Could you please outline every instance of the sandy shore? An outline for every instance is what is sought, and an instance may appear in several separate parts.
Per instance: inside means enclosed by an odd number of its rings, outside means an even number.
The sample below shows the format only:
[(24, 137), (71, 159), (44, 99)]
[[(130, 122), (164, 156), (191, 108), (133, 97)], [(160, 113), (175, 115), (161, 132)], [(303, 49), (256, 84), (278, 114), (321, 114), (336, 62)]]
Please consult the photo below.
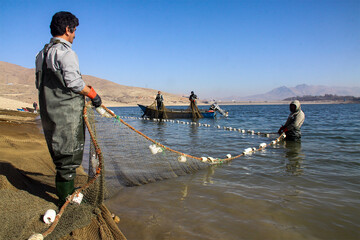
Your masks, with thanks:
[(27, 107), (33, 107), (32, 104), (11, 99), (0, 97), (0, 100), (1, 104), (0, 109), (17, 110), (18, 108)]
[[(48, 208), (57, 209), (56, 204), (57, 198), (55, 192), (55, 168), (47, 148), (43, 134), (39, 131), (37, 114), (32, 113), (0, 109), (0, 201), (0, 239), (27, 239), (32, 233), (42, 233), (47, 230), (49, 226), (42, 222), (42, 216)], [(124, 239), (121, 232), (116, 226), (112, 220), (110, 212), (103, 205), (98, 216), (94, 215), (94, 219), (81, 228), (73, 230), (69, 235), (60, 239), (104, 239), (95, 235), (94, 232), (99, 232), (110, 223), (110, 228), (112, 233), (118, 236), (114, 239)], [(87, 175), (80, 167), (77, 171), (77, 177), (75, 181), (76, 186), (80, 186), (87, 181)], [(20, 102), (10, 101), (2, 107), (17, 108)], [(82, 236), (79, 238), (73, 238), (73, 236)], [(24, 103), (19, 106), (26, 106)]]

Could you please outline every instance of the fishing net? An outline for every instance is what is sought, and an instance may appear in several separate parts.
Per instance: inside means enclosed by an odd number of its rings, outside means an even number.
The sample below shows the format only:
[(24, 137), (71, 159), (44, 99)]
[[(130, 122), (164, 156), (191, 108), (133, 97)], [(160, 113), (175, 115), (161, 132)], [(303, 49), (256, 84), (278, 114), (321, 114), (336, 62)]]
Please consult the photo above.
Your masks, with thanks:
[[(269, 145), (275, 144), (284, 138), (284, 134), (268, 144), (263, 143), (259, 147), (246, 149), (240, 154), (236, 156), (227, 155), (226, 158), (219, 158), (194, 156), (174, 150), (147, 136), (126, 122), (110, 110), (103, 106), (101, 111), (93, 109), (89, 104), (84, 109), (84, 117), (90, 136), (89, 159), (88, 163), (83, 163), (83, 167), (88, 170), (88, 178), (85, 184), (72, 195), (61, 209), (54, 222), (48, 230), (41, 235), (50, 237), (46, 239), (56, 239), (76, 229), (80, 229), (85, 225), (106, 222), (105, 227), (93, 226), (91, 231), (84, 231), (79, 233), (80, 239), (126, 239), (111, 219), (103, 220), (110, 214), (103, 214), (104, 210), (103, 204), (104, 198), (109, 197), (124, 187), (132, 187), (193, 173), (215, 164), (221, 164), (238, 158), (249, 153), (262, 150)], [(82, 194), (83, 198), (81, 205), (72, 203)], [(74, 218), (76, 223), (71, 226), (67, 223), (74, 223)], [(254, 134), (253, 130), (250, 134)], [(108, 236), (105, 238), (100, 236)]]
[[(77, 176), (76, 180), (77, 184), (81, 186), (70, 196), (57, 214), (51, 225), (44, 231), (44, 226), (41, 228), (35, 226), (34, 230), (39, 230), (42, 234), (34, 234), (28, 239), (42, 239), (43, 237), (47, 239), (88, 239), (92, 240), (103, 239), (126, 239), (112, 218), (110, 213), (104, 205), (105, 189), (105, 177), (104, 159), (99, 145), (97, 141), (97, 129), (95, 116), (90, 106), (84, 107), (84, 116), (85, 122), (89, 131), (90, 143), (88, 151), (89, 161), (83, 161), (83, 166), (87, 171), (87, 175)], [(48, 208), (54, 208), (53, 206)]]
[[(111, 214), (103, 204), (104, 180), (100, 164), (94, 167), (88, 168), (88, 175), (81, 167), (77, 169), (76, 186), (83, 186), (73, 197), (81, 191), (84, 197), (80, 205), (75, 203), (69, 205), (70, 199), (60, 211), (52, 225), (48, 225), (43, 222), (44, 213), (49, 209), (57, 209), (55, 204), (56, 200), (54, 181), (55, 177), (55, 168), (51, 162), (44, 137), (37, 129), (35, 119), (36, 115), (22, 112), (0, 110), (0, 119), (4, 119), (0, 125), (0, 203), (0, 239), (42, 239), (45, 235), (46, 239), (87, 239), (91, 240), (104, 239), (126, 239), (121, 232), (112, 218)], [(97, 155), (95, 146), (93, 142), (88, 148)], [(101, 157), (97, 156), (98, 162), (102, 162)]]
[(154, 101), (151, 105), (147, 106), (146, 110), (145, 111), (143, 116), (147, 115), (152, 118), (161, 119), (166, 119), (168, 118), (167, 113), (168, 110), (165, 105), (163, 101), (161, 104), (161, 106), (159, 106), (157, 105), (157, 101)]
[(190, 107), (192, 114), (192, 118), (194, 119), (201, 118), (203, 117), (199, 110), (195, 101), (191, 101), (190, 106)]
[[(264, 144), (258, 147), (246, 149), (240, 154), (236, 156), (228, 156), (225, 158), (220, 158), (193, 156), (170, 148), (144, 134), (126, 122), (110, 110), (105, 108), (107, 112), (102, 115), (93, 110), (87, 112), (88, 118), (93, 120), (96, 124), (96, 141), (101, 150), (101, 154), (105, 160), (106, 179), (107, 195), (109, 196), (124, 187), (136, 186), (162, 180), (176, 177), (195, 172), (215, 164), (219, 164), (230, 161), (255, 151), (265, 148), (268, 145)], [(275, 144), (283, 138), (283, 135), (269, 144)], [(254, 134), (253, 130), (250, 134)]]
[[(185, 110), (180, 110), (170, 109), (166, 108), (166, 107), (162, 101), (161, 106), (158, 106), (157, 102), (155, 100), (153, 103), (145, 108), (143, 116), (148, 116), (149, 118), (162, 119), (174, 118), (178, 118), (185, 115), (190, 118), (195, 119), (203, 118), (203, 116), (197, 105), (195, 101), (191, 101), (189, 107)], [(176, 116), (176, 112), (180, 112), (181, 116)]]

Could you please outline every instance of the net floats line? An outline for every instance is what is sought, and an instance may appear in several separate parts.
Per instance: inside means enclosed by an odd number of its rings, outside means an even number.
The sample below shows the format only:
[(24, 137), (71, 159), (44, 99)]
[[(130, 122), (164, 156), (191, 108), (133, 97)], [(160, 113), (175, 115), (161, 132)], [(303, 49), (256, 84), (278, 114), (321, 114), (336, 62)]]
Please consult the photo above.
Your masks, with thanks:
[[(192, 156), (175, 150), (174, 150), (159, 143), (137, 130), (129, 124), (122, 120), (120, 116), (117, 115), (112, 111), (104, 106), (102, 106), (111, 116), (115, 118), (121, 123), (128, 127), (135, 132), (139, 134), (148, 140), (154, 143), (154, 145), (150, 145), (149, 148), (152, 154), (156, 154), (162, 152), (166, 150), (176, 153), (180, 155), (178, 159), (179, 162), (186, 162), (186, 157), (198, 160), (204, 163), (213, 164), (221, 164), (242, 157), (240, 156), (248, 155), (255, 152), (263, 150), (268, 146), (275, 145), (281, 141), (285, 138), (285, 133), (283, 133), (278, 137), (269, 143), (262, 143), (257, 147), (251, 147), (244, 149), (242, 153), (233, 157), (229, 154), (226, 155), (226, 158), (201, 157)], [(246, 131), (247, 132), (255, 135), (255, 131), (251, 130)], [(207, 127), (211, 127), (209, 124), (201, 124)], [(246, 132), (242, 128), (241, 132), (244, 133)], [(172, 122), (176, 122), (173, 120), (166, 120)], [(180, 123), (180, 120), (175, 121)], [(136, 117), (132, 119), (137, 119)], [(189, 122), (186, 123), (190, 124)]]
[(239, 128), (222, 126), (218, 125), (213, 125), (201, 123), (184, 121), (167, 119), (160, 119), (154, 118), (152, 119), (144, 117), (144, 118), (137, 117), (119, 116), (117, 116), (123, 119), (132, 119), (147, 120), (157, 122), (167, 122), (180, 124), (187, 125), (193, 125), (201, 127), (212, 127), (217, 129), (222, 130), (237, 132), (244, 134), (253, 135), (259, 135), (264, 136), (268, 138), (270, 138), (272, 134), (278, 134), (274, 132), (270, 133), (265, 133), (257, 131), (252, 130), (248, 130)]

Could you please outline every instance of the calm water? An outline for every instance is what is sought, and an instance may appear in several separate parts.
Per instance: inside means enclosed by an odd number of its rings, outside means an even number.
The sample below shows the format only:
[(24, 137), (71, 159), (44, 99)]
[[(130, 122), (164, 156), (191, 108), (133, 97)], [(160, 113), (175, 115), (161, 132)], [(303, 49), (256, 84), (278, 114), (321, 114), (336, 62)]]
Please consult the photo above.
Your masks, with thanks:
[[(360, 239), (360, 103), (349, 105), (303, 105), (302, 108), (306, 115), (306, 119), (302, 129), (302, 143), (283, 143), (246, 157), (242, 157), (224, 165), (209, 168), (189, 175), (136, 187), (123, 188), (113, 197), (106, 202), (107, 206), (121, 218), (120, 228), (128, 239), (298, 239)], [(149, 136), (176, 150), (197, 156), (205, 155), (224, 158), (226, 154), (236, 155), (241, 153), (244, 148), (257, 146), (263, 142), (268, 143), (271, 139), (260, 136), (247, 135), (218, 129), (212, 127), (208, 128), (172, 123), (163, 123), (134, 119), (124, 119), (129, 123)], [(266, 132), (275, 132), (285, 121), (289, 113), (288, 105), (273, 105), (269, 106), (220, 106), (230, 112), (229, 118), (205, 119), (198, 120), (202, 123)], [(138, 107), (131, 108), (112, 108), (117, 115), (138, 117), (142, 115)]]

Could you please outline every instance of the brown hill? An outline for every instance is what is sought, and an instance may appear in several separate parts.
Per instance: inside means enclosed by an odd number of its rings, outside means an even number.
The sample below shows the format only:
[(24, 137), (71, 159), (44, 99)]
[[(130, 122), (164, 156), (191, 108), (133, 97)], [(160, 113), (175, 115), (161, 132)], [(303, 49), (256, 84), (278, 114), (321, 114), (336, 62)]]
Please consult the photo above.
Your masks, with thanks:
[[(102, 98), (104, 105), (109, 106), (132, 106), (138, 104), (150, 105), (154, 100), (157, 93), (157, 90), (145, 88), (124, 86), (107, 80), (87, 75), (83, 75), (83, 78), (86, 84), (93, 86)], [(0, 97), (30, 103), (37, 101), (37, 90), (35, 87), (35, 69), (30, 69), (6, 62), (0, 61)], [(175, 105), (188, 105), (188, 101), (186, 97), (164, 92), (162, 92), (166, 106)]]

